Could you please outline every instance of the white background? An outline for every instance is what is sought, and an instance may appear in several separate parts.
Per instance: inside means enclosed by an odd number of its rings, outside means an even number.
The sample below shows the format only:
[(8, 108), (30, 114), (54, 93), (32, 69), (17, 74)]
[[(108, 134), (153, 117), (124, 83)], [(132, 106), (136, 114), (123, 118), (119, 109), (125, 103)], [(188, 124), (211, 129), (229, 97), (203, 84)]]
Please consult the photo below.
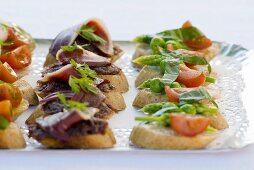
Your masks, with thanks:
[[(39, 1), (33, 0), (0, 0), (0, 18), (9, 21), (13, 21), (20, 25), (29, 32), (36, 38), (53, 38), (60, 31), (65, 28), (81, 22), (90, 17), (99, 17), (105, 22), (109, 29), (114, 40), (130, 40), (137, 35), (144, 33), (154, 33), (166, 29), (179, 27), (186, 20), (191, 20), (193, 24), (202, 29), (211, 39), (219, 41), (225, 41), (242, 45), (253, 50), (254, 30), (254, 1), (248, 0), (189, 0), (175, 0), (171, 1), (161, 0), (132, 0), (128, 1), (112, 0), (106, 0), (102, 1), (96, 0), (74, 0), (70, 1), (64, 0), (43, 0)], [(192, 153), (169, 153), (149, 155), (145, 153), (139, 153), (134, 155), (129, 153), (113, 153), (109, 155), (99, 155), (92, 152), (87, 156), (83, 156), (82, 152), (76, 151), (69, 153), (58, 151), (43, 152), (39, 154), (36, 152), (10, 152), (7, 154), (0, 151), (0, 169), (29, 169), (61, 169), (66, 169), (70, 170), (81, 169), (147, 169), (151, 169), (155, 170), (164, 169), (186, 169), (190, 170), (207, 169), (241, 169), (243, 170), (254, 169), (254, 145), (236, 151), (219, 153), (194, 154)], [(49, 158), (46, 162), (44, 158)]]

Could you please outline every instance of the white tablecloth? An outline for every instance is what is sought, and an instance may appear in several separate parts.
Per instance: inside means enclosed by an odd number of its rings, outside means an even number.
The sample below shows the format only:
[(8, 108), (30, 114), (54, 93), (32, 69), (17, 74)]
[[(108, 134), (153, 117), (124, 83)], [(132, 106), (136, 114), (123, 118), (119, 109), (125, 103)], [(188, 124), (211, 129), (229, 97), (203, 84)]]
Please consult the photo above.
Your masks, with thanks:
[[(174, 0), (170, 1), (162, 0), (131, 0), (127, 1), (111, 0), (106, 0), (102, 1), (96, 0), (74, 0), (70, 1), (64, 0), (43, 0), (39, 1), (33, 0), (0, 0), (0, 18), (9, 21), (15, 22), (24, 28), (36, 38), (53, 38), (60, 30), (81, 22), (87, 18), (92, 17), (99, 17), (105, 22), (109, 29), (114, 40), (130, 40), (137, 35), (145, 33), (154, 33), (165, 29), (178, 27), (186, 20), (190, 20), (197, 26), (207, 34), (211, 39), (219, 41), (225, 41), (242, 45), (247, 48), (253, 48), (254, 32), (254, 1), (248, 0), (212, 0), (208, 1), (202, 0)], [(67, 155), (61, 152), (56, 152), (52, 151), (39, 154), (36, 152), (10, 152), (4, 155), (0, 150), (0, 155), (1, 169), (54, 169), (66, 169), (70, 170), (81, 169), (142, 169), (178, 169), (176, 170), (185, 169), (191, 170), (206, 169), (232, 169), (241, 169), (243, 170), (254, 169), (254, 145), (245, 148), (230, 152), (195, 154), (191, 153), (185, 154), (177, 153), (157, 155), (148, 155), (144, 153), (135, 154), (127, 153), (113, 153), (109, 155), (99, 155), (91, 153), (89, 157), (82, 157), (81, 153), (77, 152)]]

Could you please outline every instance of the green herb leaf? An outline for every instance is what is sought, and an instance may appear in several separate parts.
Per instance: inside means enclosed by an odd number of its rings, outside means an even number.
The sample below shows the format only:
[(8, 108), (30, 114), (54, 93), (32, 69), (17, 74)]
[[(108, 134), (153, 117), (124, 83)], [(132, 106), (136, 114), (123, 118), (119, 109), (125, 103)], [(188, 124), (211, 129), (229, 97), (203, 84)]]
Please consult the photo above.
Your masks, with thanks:
[(216, 79), (212, 77), (207, 76), (205, 81), (209, 83), (215, 83)]
[(79, 45), (75, 42), (73, 45), (63, 46), (61, 46), (61, 48), (64, 52), (65, 51), (71, 52), (77, 49), (83, 49), (83, 47), (85, 47), (89, 45), (90, 44)]
[(86, 64), (79, 64), (74, 61), (76, 60), (71, 59), (70, 63), (71, 63), (74, 68), (80, 73), (82, 77), (89, 77), (93, 79), (95, 79), (97, 75), (95, 71), (90, 69), (88, 65)]
[(142, 36), (138, 36), (134, 38), (133, 42), (139, 43), (143, 43), (150, 44), (151, 41), (154, 36), (152, 35), (140, 35)]
[(85, 110), (88, 104), (87, 103), (83, 103), (71, 100), (66, 100), (65, 96), (63, 94), (59, 93), (58, 92), (57, 96), (60, 101), (64, 106), (65, 109), (73, 109), (73, 108), (81, 110)]
[(180, 103), (181, 106), (184, 103), (192, 103), (197, 101), (204, 100), (206, 99), (211, 100), (211, 96), (210, 95), (205, 88), (202, 87), (202, 88), (192, 90), (181, 94), (179, 99)]
[(91, 92), (96, 94), (97, 92), (97, 88), (93, 85), (94, 81), (87, 77), (85, 77), (78, 79), (80, 78), (76, 78), (72, 76), (69, 79), (69, 84), (72, 89), (73, 92), (76, 93), (80, 92), (81, 89), (87, 92)]
[(4, 116), (0, 115), (0, 129), (2, 130), (7, 128), (9, 124), (9, 122)]
[(101, 43), (106, 43), (106, 41), (102, 38), (94, 33), (96, 30), (96, 28), (94, 27), (90, 27), (86, 25), (83, 25), (77, 32), (79, 35), (90, 42)]
[(182, 62), (178, 59), (166, 59), (162, 61), (161, 60), (160, 66), (161, 72), (164, 74), (162, 78), (161, 77), (161, 82), (165, 85), (169, 85), (174, 82), (177, 78), (179, 74), (179, 64)]

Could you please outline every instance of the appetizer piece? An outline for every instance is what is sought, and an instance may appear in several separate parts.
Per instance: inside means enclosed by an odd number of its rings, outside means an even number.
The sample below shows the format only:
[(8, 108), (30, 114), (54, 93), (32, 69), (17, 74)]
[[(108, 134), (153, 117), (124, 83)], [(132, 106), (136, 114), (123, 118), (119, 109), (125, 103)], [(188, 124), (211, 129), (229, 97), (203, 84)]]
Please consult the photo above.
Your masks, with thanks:
[[(209, 98), (207, 93), (203, 90), (196, 90), (191, 92), (183, 93), (178, 100), (178, 102), (166, 102), (149, 104), (145, 106), (140, 110), (144, 112), (149, 116), (143, 117), (136, 117), (135, 120), (139, 121), (143, 121), (144, 123), (134, 127), (130, 136), (130, 139), (132, 143), (140, 147), (158, 149), (198, 149), (206, 147), (207, 145), (218, 137), (218, 130), (220, 127), (215, 127), (213, 120), (218, 116), (219, 112), (217, 107), (211, 101), (204, 104), (205, 96)], [(226, 124), (225, 120), (220, 118), (215, 121), (219, 124)], [(170, 95), (167, 95), (171, 101), (174, 98)], [(166, 86), (166, 94), (168, 90), (170, 90), (169, 86)], [(204, 96), (200, 95), (202, 92)], [(228, 126), (227, 123), (224, 128)]]
[[(18, 93), (16, 89), (11, 89), (15, 92), (10, 92), (9, 93), (5, 90), (2, 89), (7, 86), (0, 85), (0, 91), (4, 93), (1, 93), (0, 108), (1, 112), (0, 113), (0, 148), (3, 149), (15, 149), (24, 148), (26, 145), (24, 138), (18, 126), (13, 122), (12, 122), (17, 113), (18, 108), (21, 111), (24, 107), (23, 106), (25, 104), (21, 104), (20, 105), (21, 101), (14, 101), (14, 99), (10, 97), (10, 93), (13, 95), (17, 95), (17, 98), (20, 98)], [(14, 106), (17, 108), (13, 109), (13, 107)], [(10, 88), (7, 89), (10, 90)], [(22, 109), (20, 109), (22, 107)]]
[(209, 61), (214, 57), (215, 57), (219, 50), (219, 49), (218, 45), (214, 43), (201, 32), (198, 28), (194, 26), (188, 21), (183, 24), (181, 28), (169, 30), (167, 30), (157, 33), (154, 35), (142, 35), (135, 38), (134, 40), (137, 44), (136, 52), (134, 53), (133, 58), (134, 59), (135, 59), (140, 56), (146, 55), (157, 54), (161, 54), (161, 48), (168, 49), (166, 50), (173, 51), (178, 50), (179, 53), (184, 54), (188, 54), (193, 53), (190, 51), (195, 51), (195, 53), (197, 52), (201, 54), (205, 57), (207, 61)]
[[(32, 58), (32, 51), (33, 51), (35, 47), (35, 43), (30, 35), (21, 28), (15, 24), (8, 23), (3, 21), (0, 21), (0, 61), (2, 62), (0, 66), (0, 71), (4, 73), (4, 74), (0, 76), (0, 80), (10, 83), (12, 83), (15, 81), (24, 74), (24, 70), (22, 70), (26, 68), (31, 64)], [(15, 72), (16, 70), (18, 77)], [(14, 70), (11, 69), (15, 69), (15, 71)]]
[[(107, 148), (113, 147), (115, 143), (115, 139), (113, 134), (106, 121), (92, 116), (97, 112), (97, 109), (83, 105), (83, 109), (72, 109), (57, 113), (53, 115), (42, 118), (38, 118), (34, 124), (29, 127), (29, 135), (34, 138), (42, 144), (47, 147), (52, 148)], [(79, 108), (82, 104), (84, 103), (79, 103)]]
[(96, 18), (91, 18), (93, 19), (89, 19), (83, 23), (80, 24), (67, 29), (59, 33), (52, 43), (46, 60), (44, 64), (44, 66), (49, 66), (47, 65), (55, 63), (57, 62), (56, 57), (58, 52), (61, 48), (63, 46), (68, 46), (73, 45), (76, 43), (90, 53), (93, 53), (100, 56), (105, 57), (111, 61), (112, 62), (116, 61), (122, 54), (123, 53), (121, 49), (116, 45), (112, 42), (110, 35), (106, 27), (101, 20), (100, 20)]
[(71, 64), (60, 66), (58, 69), (56, 64), (52, 67), (48, 68), (48, 70), (44, 71), (42, 79), (38, 81), (38, 86), (36, 90), (39, 96), (43, 98), (37, 108), (28, 119), (26, 122), (28, 125), (34, 123), (35, 119), (41, 116), (46, 116), (54, 114), (63, 111), (64, 107), (64, 104), (60, 102), (57, 94), (59, 92), (63, 93), (68, 100), (72, 100), (80, 102), (87, 102), (90, 107), (94, 107), (100, 109), (94, 116), (98, 118), (108, 119), (117, 112), (126, 108), (123, 96), (119, 92), (115, 91), (114, 85), (113, 87), (108, 80), (99, 78), (94, 70), (91, 70), (88, 65), (84, 64), (78, 64), (73, 60), (71, 60)]

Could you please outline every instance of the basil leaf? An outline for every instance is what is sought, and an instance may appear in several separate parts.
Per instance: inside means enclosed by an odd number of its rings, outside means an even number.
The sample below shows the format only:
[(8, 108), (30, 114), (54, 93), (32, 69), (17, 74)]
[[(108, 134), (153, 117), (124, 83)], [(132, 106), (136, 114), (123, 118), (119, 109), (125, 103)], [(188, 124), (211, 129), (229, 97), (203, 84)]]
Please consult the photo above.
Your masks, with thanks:
[(201, 65), (208, 65), (208, 64), (207, 60), (203, 57), (199, 56), (189, 56), (181, 55), (181, 59), (185, 62), (190, 64)]
[(202, 88), (192, 90), (181, 94), (179, 99), (180, 103), (180, 104), (187, 103), (191, 103), (202, 100), (206, 99), (211, 100), (211, 96), (210, 95), (205, 88), (202, 87)]
[(179, 74), (179, 64), (182, 62), (178, 59), (167, 59), (163, 60), (160, 64), (160, 68), (162, 73), (164, 73), (163, 77), (161, 78), (161, 82), (165, 85), (169, 85), (174, 82), (177, 78)]
[(7, 128), (9, 124), (9, 122), (4, 116), (0, 115), (0, 129), (2, 130)]
[(94, 27), (90, 27), (86, 25), (83, 25), (77, 32), (80, 36), (87, 40), (91, 42), (101, 43), (105, 43), (106, 41), (102, 38), (94, 33), (96, 30), (96, 28)]

